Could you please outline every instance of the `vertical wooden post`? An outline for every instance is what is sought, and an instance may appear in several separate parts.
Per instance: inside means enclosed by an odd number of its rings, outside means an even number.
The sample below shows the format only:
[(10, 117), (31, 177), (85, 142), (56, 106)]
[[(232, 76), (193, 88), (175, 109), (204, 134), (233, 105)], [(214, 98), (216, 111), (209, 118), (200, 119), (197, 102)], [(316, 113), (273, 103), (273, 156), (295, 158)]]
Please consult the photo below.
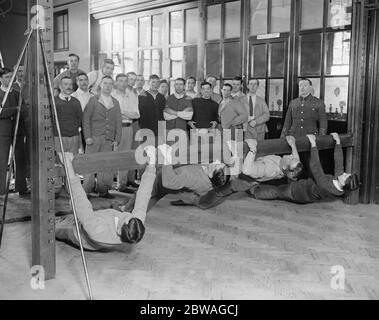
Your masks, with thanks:
[[(31, 106), (31, 151), (32, 157), (31, 162), (32, 168), (31, 172), (32, 184), (32, 266), (38, 265), (44, 267), (45, 279), (47, 280), (55, 277), (56, 268), (55, 253), (55, 208), (54, 185), (54, 140), (52, 126), (52, 117), (47, 86), (40, 42), (37, 31), (34, 30), (29, 48), (29, 71)], [(28, 9), (29, 23), (34, 24), (43, 25), (42, 31), (46, 49), (46, 55), (49, 62), (49, 71), (53, 77), (53, 0), (28, 0)]]
[(200, 82), (206, 77), (205, 72), (205, 44), (206, 22), (206, 1), (204, 0), (198, 0), (199, 18), (199, 36), (198, 40), (197, 59), (197, 79), (199, 83), (198, 84), (198, 92), (200, 92)]
[[(360, 170), (362, 151), (361, 149), (363, 132), (362, 128), (364, 109), (364, 101), (365, 79), (364, 81), (366, 62), (366, 56), (367, 22), (365, 18), (365, 6), (366, 0), (356, 0), (353, 2), (352, 25), (352, 32), (351, 43), (354, 44), (350, 61), (351, 70), (350, 75), (349, 105), (351, 106), (351, 111), (349, 112), (348, 125), (348, 132), (353, 134), (354, 144), (354, 148), (348, 148), (346, 154), (346, 171), (355, 173), (360, 177)], [(351, 192), (344, 202), (351, 204), (355, 204), (359, 203), (359, 191)]]

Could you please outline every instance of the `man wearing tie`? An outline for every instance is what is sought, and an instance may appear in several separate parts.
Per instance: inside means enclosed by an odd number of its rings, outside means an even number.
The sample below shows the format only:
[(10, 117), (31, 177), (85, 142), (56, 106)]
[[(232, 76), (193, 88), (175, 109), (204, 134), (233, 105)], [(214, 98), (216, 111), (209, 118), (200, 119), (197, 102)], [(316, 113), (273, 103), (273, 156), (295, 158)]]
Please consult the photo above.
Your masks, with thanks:
[(245, 139), (265, 140), (265, 135), (268, 131), (266, 123), (270, 120), (270, 115), (268, 107), (264, 99), (260, 97), (256, 94), (259, 87), (259, 79), (251, 79), (248, 84), (249, 91), (247, 96), (249, 104), (249, 116), (248, 121), (245, 125)]

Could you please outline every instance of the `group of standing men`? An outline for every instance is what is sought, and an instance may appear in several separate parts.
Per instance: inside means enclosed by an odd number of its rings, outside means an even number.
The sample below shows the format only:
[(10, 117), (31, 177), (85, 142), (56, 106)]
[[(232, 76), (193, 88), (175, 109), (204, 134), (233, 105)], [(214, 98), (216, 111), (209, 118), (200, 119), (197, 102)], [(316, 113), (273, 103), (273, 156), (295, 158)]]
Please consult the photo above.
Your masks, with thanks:
[[(237, 75), (230, 84), (225, 82), (221, 89), (222, 96), (214, 91), (218, 80), (211, 75), (200, 85), (200, 93), (195, 92), (196, 79), (192, 77), (187, 79), (179, 78), (175, 80), (174, 92), (169, 96), (169, 83), (155, 75), (149, 76), (149, 89), (145, 90), (145, 78), (133, 72), (123, 73), (113, 76), (114, 62), (110, 59), (105, 59), (101, 69), (87, 73), (79, 68), (80, 57), (75, 54), (70, 54), (68, 60), (69, 68), (54, 79), (54, 91), (59, 123), (65, 151), (75, 154), (82, 152), (89, 153), (113, 151), (124, 151), (136, 148), (135, 136), (138, 129), (149, 129), (158, 137), (158, 121), (165, 121), (167, 131), (174, 129), (181, 129), (187, 132), (191, 129), (202, 132), (209, 132), (216, 129), (229, 129), (233, 132), (237, 129), (244, 131), (244, 139), (264, 140), (268, 131), (266, 124), (271, 117), (265, 99), (257, 95), (260, 80), (252, 79), (247, 83), (248, 93), (243, 93), (243, 79)], [(324, 103), (310, 94), (311, 86), (310, 80), (306, 79), (299, 82), (300, 97), (291, 102), (284, 125), (282, 136), (290, 135), (301, 136), (308, 134), (326, 134), (327, 124)], [(87, 193), (98, 192), (100, 197), (112, 198), (108, 191), (112, 188), (114, 174), (110, 171), (97, 173), (96, 182), (94, 175), (84, 176), (84, 188)], [(1, 114), (0, 138), (5, 141), (0, 147), (9, 146), (15, 120), (15, 112), (11, 108)], [(133, 192), (138, 186), (135, 171), (118, 172), (118, 190), (124, 192)], [(23, 175), (22, 179), (16, 179), (16, 189), (21, 195), (29, 192), (24, 182), (27, 175), (28, 161), (17, 161), (21, 164), (15, 168), (19, 176)], [(22, 136), (18, 144), (19, 149), (16, 153), (16, 159), (29, 159), (28, 148), (28, 131), (21, 126), (19, 131)], [(0, 195), (4, 193), (9, 148), (1, 152), (0, 177)], [(8, 81), (12, 75), (11, 70), (4, 68), (0, 75), (1, 84), (0, 97), (4, 95)], [(4, 107), (17, 105), (17, 87), (11, 93)], [(23, 107), (21, 119), (28, 123), (27, 107)], [(55, 144), (59, 151), (57, 131), (54, 125)], [(21, 84), (23, 78), (18, 78)]]

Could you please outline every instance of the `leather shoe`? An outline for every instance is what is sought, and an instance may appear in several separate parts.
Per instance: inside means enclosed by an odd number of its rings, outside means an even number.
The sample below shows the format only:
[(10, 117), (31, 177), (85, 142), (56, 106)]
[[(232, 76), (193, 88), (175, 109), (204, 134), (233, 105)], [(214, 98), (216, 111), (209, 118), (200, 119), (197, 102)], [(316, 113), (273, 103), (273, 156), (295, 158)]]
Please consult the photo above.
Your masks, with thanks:
[(220, 204), (226, 199), (225, 196), (219, 195), (216, 190), (211, 190), (206, 194), (200, 197), (198, 205), (199, 208), (203, 209), (207, 209), (212, 208)]
[(135, 182), (128, 182), (127, 185), (128, 186), (135, 188), (138, 188), (139, 186), (140, 185)]
[(121, 188), (117, 191), (124, 193), (132, 194), (135, 193), (135, 190), (130, 188), (124, 187), (126, 188)]

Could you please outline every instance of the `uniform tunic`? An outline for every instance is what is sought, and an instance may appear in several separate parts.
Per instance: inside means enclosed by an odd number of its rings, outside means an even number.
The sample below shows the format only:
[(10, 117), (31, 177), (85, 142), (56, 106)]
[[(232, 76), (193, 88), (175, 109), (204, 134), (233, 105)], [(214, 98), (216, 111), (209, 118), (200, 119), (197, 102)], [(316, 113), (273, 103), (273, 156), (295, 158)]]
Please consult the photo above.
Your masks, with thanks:
[(323, 101), (311, 95), (309, 95), (305, 98), (300, 97), (291, 101), (286, 116), (281, 135), (283, 137), (290, 135), (297, 137), (307, 136), (307, 134), (326, 135), (328, 122)]

